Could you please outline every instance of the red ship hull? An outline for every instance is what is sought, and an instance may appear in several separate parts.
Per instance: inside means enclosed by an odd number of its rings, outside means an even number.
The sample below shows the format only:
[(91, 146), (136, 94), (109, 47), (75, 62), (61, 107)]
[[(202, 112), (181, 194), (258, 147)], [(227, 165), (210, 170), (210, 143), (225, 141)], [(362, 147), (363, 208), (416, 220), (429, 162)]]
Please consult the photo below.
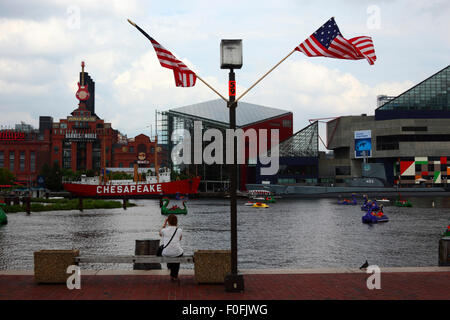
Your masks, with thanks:
[(200, 177), (194, 177), (196, 178), (168, 182), (149, 184), (151, 183), (116, 184), (93, 184), (71, 183), (62, 183), (65, 190), (77, 196), (90, 197), (137, 197), (169, 195), (173, 195), (178, 193), (183, 194), (197, 194), (200, 181)]

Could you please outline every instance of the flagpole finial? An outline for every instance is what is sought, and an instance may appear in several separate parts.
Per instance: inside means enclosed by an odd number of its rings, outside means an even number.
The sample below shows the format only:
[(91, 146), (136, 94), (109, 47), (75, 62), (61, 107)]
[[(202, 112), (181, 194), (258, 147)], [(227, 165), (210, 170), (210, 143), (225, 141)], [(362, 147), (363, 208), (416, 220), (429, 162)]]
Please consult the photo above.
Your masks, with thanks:
[(136, 24), (129, 19), (127, 19), (130, 24), (136, 27)]

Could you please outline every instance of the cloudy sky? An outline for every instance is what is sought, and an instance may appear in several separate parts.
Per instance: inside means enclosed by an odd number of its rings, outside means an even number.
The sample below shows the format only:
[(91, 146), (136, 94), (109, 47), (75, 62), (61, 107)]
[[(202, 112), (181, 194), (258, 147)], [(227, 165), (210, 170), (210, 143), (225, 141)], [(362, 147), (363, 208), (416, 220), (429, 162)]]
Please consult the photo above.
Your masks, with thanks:
[(330, 18), (334, 16), (342, 34), (347, 38), (364, 35), (372, 36), (378, 59), (373, 67), (364, 60), (353, 61), (324, 58), (309, 58), (298, 52), (292, 55), (272, 73), (244, 97), (243, 101), (289, 110), (294, 113), (294, 131), (298, 130), (309, 124), (308, 119), (343, 115), (374, 114), (377, 94), (397, 95), (449, 64), (450, 48), (450, 5), (448, 0), (396, 1), (337, 0), (333, 1), (301, 0), (213, 1), (202, 0), (178, 1), (100, 0), (0, 0), (0, 125), (13, 125), (22, 121), (38, 127), (39, 115), (50, 115), (56, 121), (67, 116), (76, 106), (77, 77), (82, 59), (86, 62), (86, 70), (96, 82), (96, 113), (123, 133), (131, 137), (140, 133), (150, 134), (150, 125), (154, 124), (155, 110), (162, 110), (219, 98), (199, 80), (194, 88), (175, 88), (172, 70), (161, 68), (151, 44), (125, 20), (130, 18), (225, 96), (227, 93), (227, 70), (220, 70), (219, 44), (221, 39), (234, 38), (243, 39), (243, 68), (236, 72), (239, 95), (294, 48)]

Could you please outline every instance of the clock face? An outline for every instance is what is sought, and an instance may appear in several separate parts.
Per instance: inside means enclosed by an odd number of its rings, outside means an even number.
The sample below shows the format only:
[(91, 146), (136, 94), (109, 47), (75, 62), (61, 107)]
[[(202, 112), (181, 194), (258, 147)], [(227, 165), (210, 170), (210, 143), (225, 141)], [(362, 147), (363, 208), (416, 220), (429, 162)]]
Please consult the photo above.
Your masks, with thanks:
[(139, 152), (138, 159), (143, 161), (144, 160), (146, 159), (146, 154), (143, 152), (141, 152), (140, 154)]

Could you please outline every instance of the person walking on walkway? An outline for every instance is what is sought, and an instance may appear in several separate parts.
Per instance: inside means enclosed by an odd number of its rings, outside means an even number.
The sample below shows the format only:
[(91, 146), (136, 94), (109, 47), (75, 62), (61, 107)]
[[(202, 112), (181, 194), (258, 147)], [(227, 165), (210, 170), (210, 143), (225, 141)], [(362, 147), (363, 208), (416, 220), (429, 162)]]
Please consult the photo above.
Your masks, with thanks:
[[(176, 215), (170, 214), (165, 220), (162, 228), (159, 233), (162, 238), (162, 244), (165, 246), (162, 252), (162, 256), (171, 257), (181, 257), (183, 254), (183, 249), (181, 248), (182, 230), (181, 228), (178, 228), (178, 220)], [(172, 281), (178, 280), (178, 276), (180, 264), (178, 263), (167, 263), (167, 266), (170, 271), (170, 276)]]

